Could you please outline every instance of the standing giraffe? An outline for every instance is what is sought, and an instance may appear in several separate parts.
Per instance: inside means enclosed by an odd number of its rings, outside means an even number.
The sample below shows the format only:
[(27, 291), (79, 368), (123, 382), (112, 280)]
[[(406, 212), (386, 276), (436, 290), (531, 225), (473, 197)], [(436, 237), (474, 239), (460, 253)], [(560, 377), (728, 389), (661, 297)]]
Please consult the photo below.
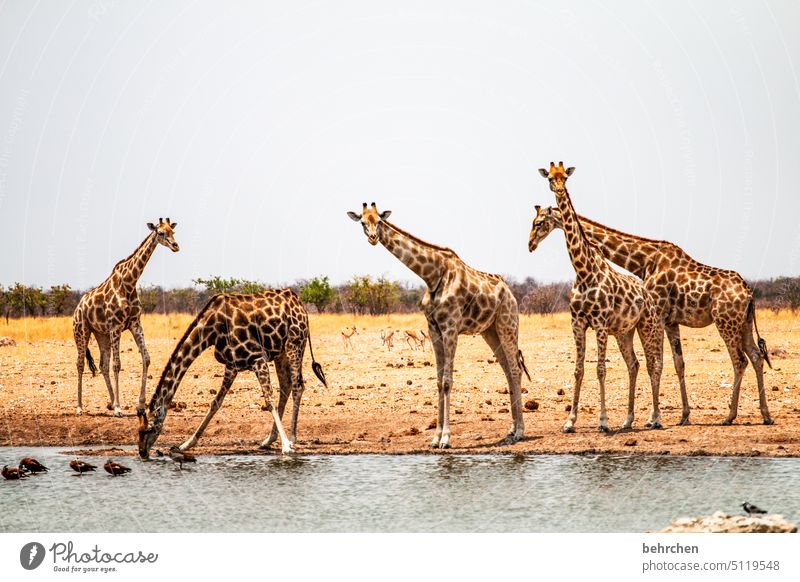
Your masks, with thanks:
[(518, 310), (516, 301), (508, 286), (500, 276), (481, 272), (465, 264), (452, 250), (422, 241), (387, 221), (392, 211), (378, 212), (374, 202), (369, 208), (364, 202), (361, 214), (354, 212), (346, 213), (353, 221), (360, 222), (369, 243), (375, 246), (378, 242), (425, 281), (427, 289), (421, 305), (426, 318), (437, 364), (438, 388), (438, 415), (436, 432), (430, 447), (450, 448), (450, 427), (449, 416), (450, 394), (453, 383), (453, 365), (459, 334), (481, 334), (492, 350), (503, 369), (509, 386), (513, 424), (504, 442), (511, 443), (521, 440), (524, 432), (520, 390), (522, 369), (529, 377), (521, 352), (518, 348)]
[[(734, 367), (734, 378), (729, 414), (723, 424), (730, 425), (736, 417), (742, 377), (749, 358), (755, 368), (763, 424), (774, 424), (768, 410), (763, 379), (763, 361), (771, 367), (765, 341), (759, 336), (752, 289), (737, 272), (708, 266), (697, 262), (678, 246), (670, 242), (649, 239), (621, 232), (581, 216), (577, 217), (588, 239), (599, 247), (605, 257), (640, 278), (655, 297), (659, 314), (663, 320), (680, 386), (682, 405), (681, 425), (688, 424), (690, 412), (685, 381), (685, 371), (679, 326), (702, 328), (714, 323), (726, 345)], [(529, 249), (532, 253), (555, 228), (563, 228), (561, 214), (557, 208), (537, 206), (529, 240)], [(758, 339), (754, 342), (753, 331)]]
[(576, 350), (575, 384), (572, 407), (563, 432), (573, 432), (578, 410), (580, 390), (584, 372), (586, 330), (590, 327), (595, 330), (597, 341), (597, 373), (600, 390), (600, 432), (608, 431), (605, 401), (606, 346), (609, 334), (615, 337), (628, 369), (629, 377), (628, 414), (622, 429), (631, 428), (634, 416), (635, 388), (639, 365), (633, 346), (633, 334), (637, 330), (644, 349), (652, 391), (652, 413), (646, 427), (660, 429), (659, 388), (663, 362), (663, 323), (657, 312), (655, 300), (641, 282), (630, 276), (618, 273), (605, 260), (599, 248), (587, 239), (575, 212), (566, 185), (567, 178), (574, 172), (574, 167), (565, 169), (561, 161), (557, 167), (551, 162), (549, 171), (540, 168), (539, 173), (548, 180), (551, 189), (555, 194), (562, 219), (569, 256), (576, 273), (576, 279), (570, 294), (570, 307)]
[[(138, 408), (144, 408), (147, 373), (150, 361), (140, 320), (142, 311), (136, 288), (138, 280), (156, 247), (160, 244), (175, 252), (179, 252), (179, 246), (174, 237), (175, 223), (159, 218), (159, 224), (146, 224), (151, 232), (130, 256), (116, 264), (110, 276), (102, 283), (82, 296), (76, 307), (73, 317), (73, 332), (77, 350), (78, 394), (77, 416), (82, 414), (82, 383), (85, 360), (94, 377), (97, 369), (87, 345), (93, 333), (100, 347), (100, 370), (104, 378), (109, 394), (108, 410), (114, 409), (114, 416), (122, 416), (119, 394), (120, 355), (119, 350), (120, 336), (126, 330), (130, 330), (142, 357), (142, 377)], [(113, 390), (109, 372), (109, 361), (113, 353), (114, 386)]]
[[(139, 453), (142, 458), (149, 457), (149, 451), (161, 432), (168, 409), (184, 375), (195, 359), (209, 347), (214, 346), (216, 360), (225, 366), (224, 378), (206, 416), (192, 436), (179, 447), (182, 452), (194, 446), (219, 408), (238, 373), (245, 370), (254, 370), (264, 395), (266, 407), (272, 413), (274, 422), (270, 436), (260, 446), (267, 449), (280, 436), (283, 453), (291, 453), (296, 439), (298, 414), (303, 391), (302, 363), (307, 339), (311, 350), (313, 372), (327, 388), (327, 383), (321, 367), (314, 359), (311, 347), (307, 312), (297, 296), (291, 289), (278, 289), (256, 294), (219, 294), (212, 297), (189, 326), (175, 348), (163, 371), (148, 408), (153, 423), (148, 422), (147, 411), (139, 410)], [(273, 408), (268, 364), (274, 360), (279, 381), (280, 393), (277, 409)], [(293, 397), (293, 411), (289, 437), (285, 433), (281, 420), (290, 389)]]

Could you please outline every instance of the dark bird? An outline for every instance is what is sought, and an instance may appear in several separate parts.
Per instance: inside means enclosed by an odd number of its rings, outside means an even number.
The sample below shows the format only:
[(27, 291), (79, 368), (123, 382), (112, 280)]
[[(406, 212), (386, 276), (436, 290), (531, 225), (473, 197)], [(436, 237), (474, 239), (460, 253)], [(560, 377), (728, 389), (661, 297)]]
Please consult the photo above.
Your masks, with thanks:
[(766, 514), (767, 511), (747, 502), (742, 503), (742, 507), (748, 515), (757, 515)]
[(104, 469), (113, 476), (122, 475), (131, 471), (131, 469), (109, 459), (104, 465)]
[(10, 480), (18, 480), (27, 476), (27, 472), (23, 469), (15, 468), (13, 467), (3, 466), (2, 470), (0, 473), (5, 479)]
[(74, 459), (69, 464), (72, 469), (82, 475), (85, 472), (95, 471), (97, 467), (85, 462), (78, 459)]
[(172, 446), (169, 450), (169, 455), (172, 460), (179, 463), (179, 466), (182, 470), (182, 463), (196, 463), (196, 457), (190, 453), (182, 451), (176, 446)]
[(47, 472), (48, 468), (43, 465), (35, 459), (30, 457), (24, 457), (20, 462), (19, 467), (23, 468), (29, 472), (34, 474), (42, 472)]

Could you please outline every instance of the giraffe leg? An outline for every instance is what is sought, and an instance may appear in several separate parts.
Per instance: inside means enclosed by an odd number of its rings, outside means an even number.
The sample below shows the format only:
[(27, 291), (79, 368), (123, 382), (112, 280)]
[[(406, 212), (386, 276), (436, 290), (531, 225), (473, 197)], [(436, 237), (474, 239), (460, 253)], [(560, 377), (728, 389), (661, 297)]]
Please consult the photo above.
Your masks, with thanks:
[(114, 385), (114, 396), (113, 400), (114, 416), (118, 417), (122, 416), (119, 393), (119, 375), (121, 367), (119, 350), (120, 340), (120, 333), (115, 331), (110, 334), (110, 346), (113, 359)]
[(669, 343), (672, 352), (675, 370), (679, 380), (680, 389), (682, 404), (682, 415), (679, 425), (685, 425), (689, 424), (689, 418), (690, 410), (686, 388), (684, 360), (683, 359), (679, 325), (675, 324), (671, 324), (665, 327)]
[(303, 354), (305, 346), (298, 348), (289, 349), (289, 369), (290, 373), (293, 403), (292, 417), (289, 435), (290, 444), (294, 445), (296, 442), (296, 433), (300, 406), (304, 389), (304, 382), (302, 374), (302, 364)]
[(444, 402), (442, 390), (444, 363), (445, 358), (444, 353), (443, 339), (435, 324), (431, 324), (431, 336), (437, 368), (437, 390), (438, 394), (437, 421), (436, 431), (431, 442), (431, 448), (438, 448), (442, 437), (443, 421), (443, 408)]
[(569, 416), (562, 430), (565, 434), (574, 432), (574, 427), (577, 417), (581, 385), (583, 381), (586, 346), (585, 347), (586, 335), (586, 325), (582, 322), (573, 317), (572, 322), (573, 335), (576, 347), (576, 353), (575, 370), (574, 374), (575, 380), (572, 405)]
[(607, 419), (607, 413), (605, 401), (606, 354), (608, 332), (604, 329), (600, 329), (596, 331), (597, 345), (597, 376), (599, 384), (600, 407), (599, 426), (598, 428), (600, 432), (608, 432)]
[[(278, 415), (282, 420), (289, 393), (291, 390), (291, 381), (288, 366), (288, 362), (285, 355), (280, 355), (275, 361), (276, 372), (278, 379), (280, 392), (278, 406)], [(268, 438), (261, 443), (260, 448), (269, 448), (273, 442), (277, 441), (278, 435), (278, 431), (277, 424), (273, 423), (272, 429)]]
[(292, 444), (287, 437), (282, 424), (281, 419), (277, 411), (272, 404), (271, 390), (268, 363), (265, 359), (261, 358), (254, 364), (254, 370), (262, 389), (267, 407), (271, 412), (281, 440), (282, 453), (287, 454), (293, 452)]
[(208, 412), (199, 426), (190, 438), (180, 445), (180, 450), (184, 451), (196, 445), (199, 439), (202, 435), (215, 414), (221, 406), (226, 395), (238, 373), (236, 369), (231, 367), (226, 367), (222, 383), (220, 388), (211, 404)]
[(637, 330), (644, 349), (648, 374), (650, 379), (652, 396), (652, 409), (650, 417), (645, 428), (662, 429), (659, 403), (661, 374), (663, 370), (663, 357), (664, 327), (661, 319), (653, 310), (641, 320)]
[(443, 332), (444, 363), (442, 373), (442, 379), (440, 397), (440, 406), (443, 418), (442, 427), (442, 433), (439, 445), (440, 449), (450, 448), (449, 442), (451, 433), (450, 429), (449, 414), (451, 392), (453, 383), (453, 376), (454, 358), (457, 345), (458, 334), (455, 330)]
[(522, 411), (521, 384), (521, 368), (519, 362), (518, 323), (518, 314), (510, 309), (506, 313), (498, 315), (495, 327), (504, 357), (504, 370), (507, 379), (510, 399), (510, 407), (512, 415), (512, 428), (506, 439), (509, 444), (521, 440), (524, 435), (524, 423)]
[(85, 364), (85, 354), (89, 339), (89, 334), (85, 332), (83, 324), (74, 324), (74, 337), (78, 354), (77, 357), (77, 370), (78, 376), (77, 399), (78, 401), (76, 415), (81, 416), (83, 412), (82, 405), (82, 382)]
[(749, 320), (743, 325), (742, 342), (744, 350), (751, 362), (756, 373), (760, 408), (764, 425), (772, 425), (774, 421), (769, 413), (766, 397), (763, 374), (763, 356), (754, 341), (750, 324)]
[(109, 395), (109, 399), (106, 405), (107, 410), (113, 410), (114, 394), (110, 374), (110, 360), (111, 356), (110, 345), (110, 341), (108, 336), (95, 333), (100, 353), (99, 360), (99, 366), (102, 377), (103, 376)]
[(731, 425), (738, 413), (738, 404), (742, 378), (747, 365), (747, 359), (741, 345), (741, 335), (734, 330), (732, 325), (723, 321), (717, 321), (715, 322), (728, 350), (734, 370), (734, 375), (729, 414), (722, 424), (725, 425)]
[[(510, 444), (521, 439), (522, 435), (516, 436), (518, 426), (517, 419), (514, 415), (513, 398), (511, 387), (513, 384), (513, 374), (508, 364), (504, 350), (495, 328), (490, 328), (482, 334), (485, 340), (492, 350), (497, 361), (500, 365), (506, 377), (507, 382), (509, 385), (509, 392), (512, 402), (512, 426), (507, 436), (504, 440), (504, 444)], [(524, 433), (524, 424), (522, 433)]]
[(150, 363), (150, 357), (146, 347), (143, 329), (140, 321), (136, 321), (131, 328), (134, 339), (142, 357), (142, 371), (141, 386), (137, 410), (144, 410), (145, 406), (145, 402), (147, 375)]
[(628, 395), (628, 413), (625, 421), (621, 428), (624, 429), (630, 429), (633, 423), (635, 411), (634, 412), (635, 395), (637, 378), (640, 365), (634, 350), (633, 340), (634, 330), (615, 336), (621, 353), (627, 367), (629, 376)]

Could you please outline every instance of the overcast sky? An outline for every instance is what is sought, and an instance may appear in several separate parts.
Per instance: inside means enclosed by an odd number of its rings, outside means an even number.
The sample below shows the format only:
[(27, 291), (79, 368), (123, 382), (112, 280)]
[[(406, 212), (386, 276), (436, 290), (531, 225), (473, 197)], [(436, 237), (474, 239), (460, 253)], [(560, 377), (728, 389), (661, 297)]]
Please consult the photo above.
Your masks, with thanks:
[(555, 201), (536, 169), (558, 159), (577, 168), (568, 186), (578, 212), (618, 229), (675, 242), (703, 263), (734, 269), (751, 279), (800, 274), (800, 4), (791, 0), (735, 2), (464, 2), (337, 2), (11, 1), (0, 3), (0, 283), (69, 284), (81, 290), (96, 285), (148, 234), (146, 223), (168, 216), (177, 222), (178, 255), (159, 247), (141, 282), (180, 287), (209, 274), (244, 277), (279, 284), (323, 274), (340, 283), (356, 273), (420, 281), (382, 247), (369, 246), (360, 228), (344, 215), (365, 201), (393, 211), (392, 222), (427, 240), (453, 248), (468, 264), (489, 272), (548, 281), (573, 279), (562, 233), (553, 234), (533, 255), (526, 250), (533, 206)]

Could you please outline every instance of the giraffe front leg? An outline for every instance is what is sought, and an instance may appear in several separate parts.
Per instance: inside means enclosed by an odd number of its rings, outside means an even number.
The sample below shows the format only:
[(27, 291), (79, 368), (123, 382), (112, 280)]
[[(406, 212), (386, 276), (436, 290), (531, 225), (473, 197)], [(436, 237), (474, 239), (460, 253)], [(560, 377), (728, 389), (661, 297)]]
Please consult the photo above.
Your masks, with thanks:
[(110, 344), (113, 361), (114, 385), (113, 407), (114, 411), (114, 416), (118, 417), (122, 417), (122, 413), (119, 394), (119, 376), (121, 365), (119, 349), (120, 339), (120, 334), (117, 332), (112, 332), (110, 337), (111, 345)]
[[(653, 316), (649, 323), (645, 325), (640, 333), (640, 338), (645, 351), (647, 371), (650, 378), (652, 397), (652, 410), (650, 418), (646, 424), (646, 428), (658, 429), (662, 428), (659, 400), (660, 394), (660, 383), (663, 367), (663, 344), (664, 332), (660, 318)], [(685, 418), (688, 420), (688, 406)]]
[(145, 407), (146, 386), (148, 370), (150, 363), (150, 357), (145, 344), (145, 340), (143, 330), (141, 323), (137, 321), (131, 329), (136, 344), (140, 352), (142, 359), (142, 373), (140, 393), (137, 407), (137, 411), (143, 411)]
[[(285, 357), (276, 360), (275, 363), (276, 372), (278, 377), (280, 393), (278, 407), (278, 415), (282, 420), (291, 387), (290, 375), (288, 371), (288, 366)], [(261, 443), (260, 448), (267, 449), (278, 439), (278, 430), (277, 425), (273, 422), (272, 428), (269, 436)]]
[(682, 404), (682, 416), (679, 425), (688, 425), (690, 412), (686, 387), (685, 374), (685, 366), (682, 352), (682, 348), (679, 325), (675, 324), (670, 324), (665, 329), (672, 354), (675, 370), (679, 380), (680, 391)]
[[(262, 390), (267, 408), (272, 414), (274, 422), (281, 440), (282, 454), (293, 453), (293, 447), (286, 434), (280, 416), (271, 401), (271, 387), (268, 364), (264, 358), (258, 360), (254, 366), (254, 370)], [(266, 439), (262, 444), (266, 443)]]
[(215, 414), (221, 406), (226, 395), (238, 373), (237, 370), (231, 367), (226, 367), (222, 383), (220, 388), (211, 404), (208, 412), (203, 420), (192, 436), (179, 446), (180, 450), (184, 451), (195, 446)]
[(585, 341), (586, 327), (574, 318), (572, 323), (574, 339), (576, 347), (576, 356), (574, 377), (575, 379), (572, 403), (569, 416), (562, 430), (565, 433), (573, 433), (578, 411), (581, 386), (584, 375), (585, 353)]
[(445, 334), (443, 338), (444, 356), (444, 362), (440, 395), (440, 415), (442, 416), (441, 433), (441, 437), (439, 441), (439, 449), (445, 449), (450, 448), (450, 437), (451, 433), (449, 417), (450, 399), (453, 382), (453, 370), (454, 358), (457, 341), (457, 334), (455, 332)]
[(606, 330), (601, 329), (596, 331), (597, 341), (597, 374), (599, 385), (600, 407), (599, 425), (597, 429), (601, 432), (608, 432), (607, 413), (605, 399), (606, 356), (607, 340), (608, 336)]
[(628, 406), (628, 413), (625, 421), (621, 428), (623, 431), (631, 428), (634, 420), (636, 383), (639, 369), (639, 363), (636, 357), (633, 344), (633, 337), (634, 329), (629, 332), (616, 337), (619, 348), (628, 370), (629, 375)]

